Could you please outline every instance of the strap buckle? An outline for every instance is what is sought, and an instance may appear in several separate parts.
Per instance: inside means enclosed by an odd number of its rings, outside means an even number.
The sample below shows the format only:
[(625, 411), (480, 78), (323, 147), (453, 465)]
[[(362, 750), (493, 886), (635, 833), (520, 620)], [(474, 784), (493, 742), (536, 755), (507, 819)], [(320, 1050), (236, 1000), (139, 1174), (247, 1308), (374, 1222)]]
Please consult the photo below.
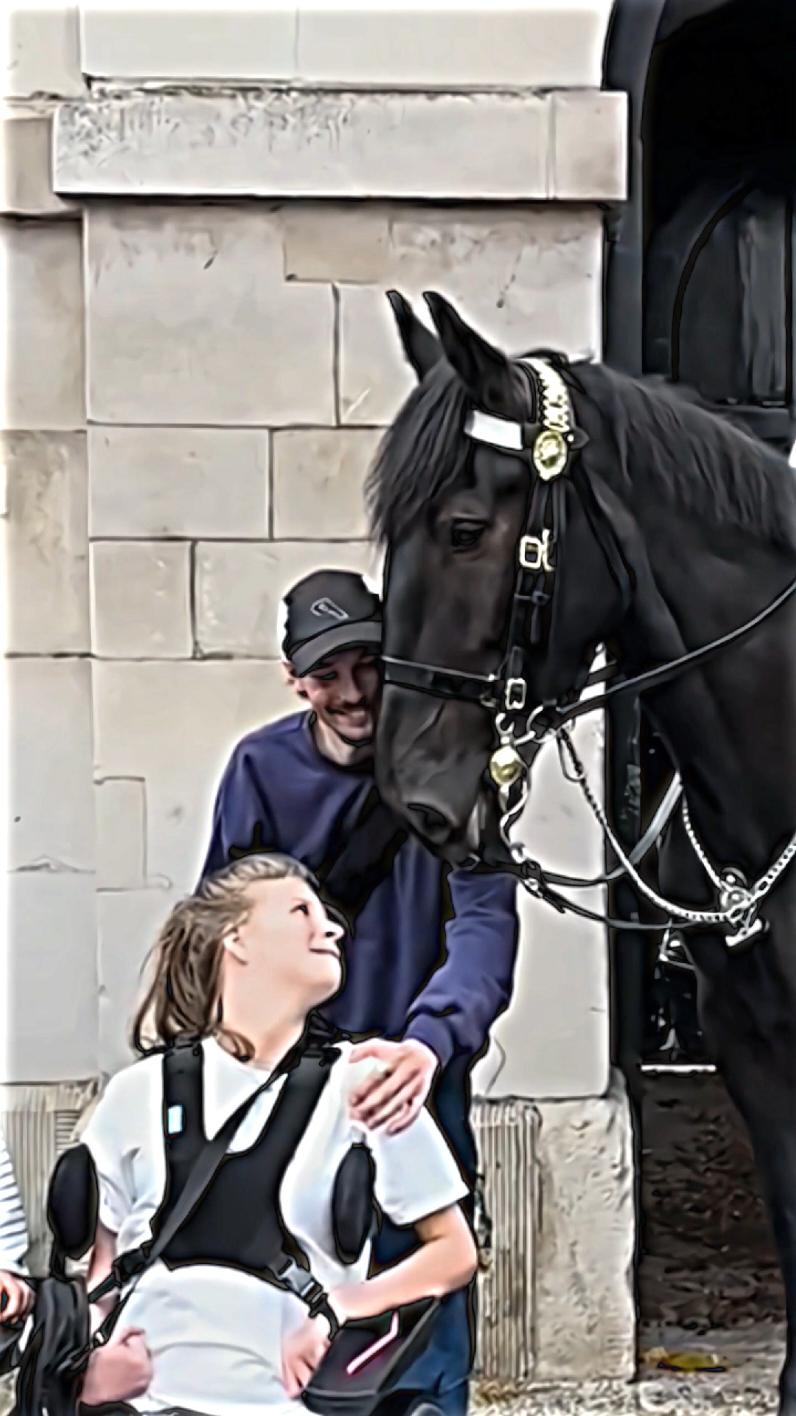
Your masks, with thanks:
[(541, 536), (523, 535), (519, 544), (519, 562), (522, 568), (526, 570), (552, 572), (555, 568), (550, 558), (552, 547), (550, 530), (545, 528)]
[(506, 711), (521, 711), (525, 707), (527, 695), (527, 686), (524, 678), (512, 677), (507, 680), (505, 689), (504, 704)]

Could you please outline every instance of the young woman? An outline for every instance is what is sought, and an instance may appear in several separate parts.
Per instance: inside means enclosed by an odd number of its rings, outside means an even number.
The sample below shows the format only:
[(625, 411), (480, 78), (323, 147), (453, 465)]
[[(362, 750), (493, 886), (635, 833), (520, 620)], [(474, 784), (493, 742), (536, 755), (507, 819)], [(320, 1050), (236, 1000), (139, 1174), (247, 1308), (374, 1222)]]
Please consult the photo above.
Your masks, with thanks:
[[(175, 906), (154, 948), (154, 978), (134, 1024), (134, 1042), (144, 1052), (145, 1038), (166, 1045), (181, 1037), (201, 1037), (204, 1133), (211, 1138), (247, 1097), (274, 1077), (243, 1118), (228, 1150), (231, 1157), (255, 1148), (286, 1079), (278, 1065), (303, 1038), (309, 1011), (334, 995), (342, 985), (341, 928), (328, 917), (305, 868), (285, 856), (247, 856), (205, 880), (196, 893)], [(329, 1321), (322, 1315), (310, 1318), (301, 1299), (224, 1260), (168, 1266), (158, 1261), (145, 1271), (126, 1305), (120, 1337), (92, 1357), (83, 1389), (84, 1404), (129, 1400), (140, 1413), (188, 1412), (208, 1416), (250, 1416), (290, 1411), (329, 1347)], [(404, 1261), (368, 1279), (369, 1247), (348, 1267), (336, 1257), (331, 1198), (338, 1169), (354, 1138), (348, 1099), (374, 1061), (350, 1062), (351, 1045), (344, 1042), (284, 1175), (278, 1200), (285, 1227), (302, 1247), (339, 1323), (372, 1316), (427, 1296), (440, 1296), (470, 1281), (477, 1257), (469, 1228), (458, 1204), (467, 1191), (444, 1139), (426, 1110), (400, 1135), (375, 1130), (367, 1137), (375, 1164), (375, 1194), (380, 1207), (395, 1223), (414, 1226), (420, 1244)], [(163, 1087), (163, 1051), (145, 1056), (112, 1079), (83, 1136), (98, 1169), (101, 1217), (88, 1282), (92, 1287), (108, 1273), (114, 1257), (150, 1239), (166, 1186)]]

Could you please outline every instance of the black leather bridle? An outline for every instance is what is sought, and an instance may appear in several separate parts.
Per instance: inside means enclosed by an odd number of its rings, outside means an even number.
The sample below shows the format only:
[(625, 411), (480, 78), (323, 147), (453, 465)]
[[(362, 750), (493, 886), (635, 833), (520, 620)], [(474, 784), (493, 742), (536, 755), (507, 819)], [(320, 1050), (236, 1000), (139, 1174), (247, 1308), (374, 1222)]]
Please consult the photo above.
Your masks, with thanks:
[[(471, 415), (465, 430), (473, 439), (527, 458), (533, 479), (528, 500), (525, 530), (518, 543), (516, 580), (511, 603), (503, 659), (496, 674), (467, 672), (383, 654), (384, 683), (437, 697), (475, 703), (500, 714), (504, 723), (527, 711), (528, 686), (525, 667), (528, 651), (541, 643), (544, 612), (550, 607), (554, 591), (555, 554), (562, 548), (566, 519), (563, 477), (569, 470), (574, 453), (588, 440), (579, 428), (551, 429), (547, 420), (546, 390), (540, 359), (518, 363), (528, 376), (535, 421), (516, 423), (478, 412)], [(632, 676), (619, 676), (616, 664), (608, 664), (585, 675), (572, 693), (539, 705), (534, 714), (536, 744), (562, 724), (600, 708), (620, 694), (644, 692), (661, 685), (709, 659), (759, 626), (796, 592), (796, 578), (773, 601), (741, 626), (679, 657)], [(593, 502), (584, 475), (573, 477), (587, 518), (620, 593), (624, 610), (630, 606), (633, 590), (633, 578), (612, 527)], [(545, 469), (535, 455), (539, 440), (558, 430), (565, 445), (555, 470)], [(615, 678), (603, 693), (575, 701), (584, 689)]]

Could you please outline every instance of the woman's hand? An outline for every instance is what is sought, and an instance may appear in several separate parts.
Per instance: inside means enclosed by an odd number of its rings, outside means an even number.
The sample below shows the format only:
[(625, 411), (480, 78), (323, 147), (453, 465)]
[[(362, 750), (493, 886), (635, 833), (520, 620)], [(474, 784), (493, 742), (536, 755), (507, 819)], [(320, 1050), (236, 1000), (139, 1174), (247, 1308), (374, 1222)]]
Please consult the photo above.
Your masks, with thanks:
[(10, 1322), (23, 1317), (30, 1311), (34, 1301), (34, 1292), (22, 1277), (4, 1270), (0, 1270), (0, 1323)]
[(126, 1328), (118, 1334), (113, 1333), (107, 1344), (97, 1349), (89, 1359), (80, 1399), (86, 1405), (97, 1405), (104, 1402), (129, 1400), (144, 1395), (152, 1380), (152, 1365), (143, 1330), (138, 1328)]
[(308, 1384), (330, 1346), (329, 1323), (321, 1315), (304, 1321), (301, 1326), (284, 1339), (282, 1349), (282, 1379), (288, 1398), (297, 1398)]

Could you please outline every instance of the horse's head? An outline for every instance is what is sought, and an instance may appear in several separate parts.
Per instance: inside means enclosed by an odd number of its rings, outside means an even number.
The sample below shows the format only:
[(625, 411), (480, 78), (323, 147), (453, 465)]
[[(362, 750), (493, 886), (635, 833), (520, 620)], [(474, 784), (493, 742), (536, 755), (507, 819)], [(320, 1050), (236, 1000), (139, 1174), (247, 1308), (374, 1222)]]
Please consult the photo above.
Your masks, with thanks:
[(548, 439), (545, 458), (536, 440), (546, 424), (537, 379), (470, 329), (439, 294), (426, 295), (439, 338), (418, 321), (405, 301), (393, 291), (390, 296), (405, 352), (420, 381), (385, 437), (368, 488), (375, 525), (386, 544), (384, 627), (385, 684), (378, 736), (377, 776), (382, 795), (430, 847), (454, 864), (473, 857), (507, 860), (498, 832), (499, 796), (488, 769), (502, 727), (519, 732), (536, 706), (576, 694), (589, 670), (596, 644), (607, 639), (621, 616), (622, 598), (592, 527), (593, 515), (572, 486), (571, 459), (585, 436), (576, 429), (566, 446), (567, 471), (552, 479), (562, 443)]

